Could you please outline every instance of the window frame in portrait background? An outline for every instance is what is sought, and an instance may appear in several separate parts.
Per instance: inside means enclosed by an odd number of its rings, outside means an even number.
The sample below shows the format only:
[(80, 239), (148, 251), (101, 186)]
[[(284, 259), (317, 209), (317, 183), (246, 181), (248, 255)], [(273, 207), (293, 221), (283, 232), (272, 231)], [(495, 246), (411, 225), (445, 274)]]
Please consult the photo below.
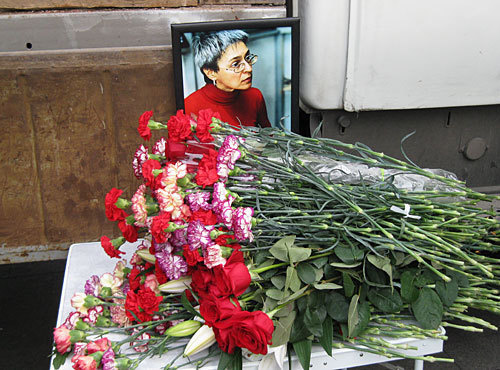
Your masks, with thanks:
[[(246, 20), (223, 21), (171, 24), (173, 64), (175, 93), (176, 105), (177, 109), (184, 109), (184, 100), (186, 97), (184, 94), (184, 69), (182, 57), (182, 50), (181, 39), (185, 33), (191, 33), (238, 29), (246, 31), (249, 30), (259, 30), (264, 29), (275, 30), (282, 27), (289, 27), (291, 35), (291, 51), (290, 55), (291, 81), (290, 121), (291, 131), (299, 133), (299, 19), (291, 17), (289, 18), (277, 18)], [(272, 122), (275, 126), (278, 122)]]

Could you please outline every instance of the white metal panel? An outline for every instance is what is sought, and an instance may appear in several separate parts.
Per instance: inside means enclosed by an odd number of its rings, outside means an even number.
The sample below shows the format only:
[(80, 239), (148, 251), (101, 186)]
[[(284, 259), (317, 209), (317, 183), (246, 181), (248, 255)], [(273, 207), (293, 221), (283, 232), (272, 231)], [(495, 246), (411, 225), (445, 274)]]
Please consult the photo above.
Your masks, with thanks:
[[(351, 0), (348, 60), (344, 101), (345, 109), (351, 111), (389, 109), (421, 108), (496, 104), (500, 103), (500, 2), (493, 0), (418, 0)], [(332, 104), (331, 109), (339, 107)]]
[(308, 107), (321, 110), (339, 108), (343, 107), (343, 94), (346, 71), (347, 49), (349, 14), (349, 0), (300, 0), (298, 4), (298, 14), (301, 18), (300, 69), (300, 98)]

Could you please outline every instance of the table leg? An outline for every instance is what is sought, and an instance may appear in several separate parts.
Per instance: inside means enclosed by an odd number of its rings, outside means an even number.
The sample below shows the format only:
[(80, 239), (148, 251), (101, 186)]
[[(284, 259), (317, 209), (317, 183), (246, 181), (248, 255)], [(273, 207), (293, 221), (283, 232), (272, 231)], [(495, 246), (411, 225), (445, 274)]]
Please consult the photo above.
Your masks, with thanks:
[(415, 360), (414, 369), (415, 370), (423, 370), (424, 366), (423, 365), (424, 361), (422, 360)]

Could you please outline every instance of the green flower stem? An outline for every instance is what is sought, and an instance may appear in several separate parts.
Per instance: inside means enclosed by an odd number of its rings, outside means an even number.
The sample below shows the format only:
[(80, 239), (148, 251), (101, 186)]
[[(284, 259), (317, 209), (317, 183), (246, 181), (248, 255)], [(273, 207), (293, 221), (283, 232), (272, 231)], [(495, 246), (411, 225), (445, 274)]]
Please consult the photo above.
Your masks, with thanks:
[(286, 262), (282, 262), (282, 263), (275, 264), (268, 266), (267, 266), (260, 268), (250, 270), (251, 274), (252, 273), (258, 274), (272, 269), (289, 265), (290, 264)]
[(471, 332), (483, 332), (483, 330), (484, 329), (471, 326), (466, 326), (454, 324), (447, 322), (444, 321), (440, 324), (444, 327), (449, 327), (458, 329)]
[(494, 330), (498, 330), (498, 328), (490, 323), (482, 319), (465, 315), (465, 314), (460, 313), (456, 313), (448, 311), (444, 313), (444, 316), (447, 316), (467, 322), (483, 326), (484, 327)]

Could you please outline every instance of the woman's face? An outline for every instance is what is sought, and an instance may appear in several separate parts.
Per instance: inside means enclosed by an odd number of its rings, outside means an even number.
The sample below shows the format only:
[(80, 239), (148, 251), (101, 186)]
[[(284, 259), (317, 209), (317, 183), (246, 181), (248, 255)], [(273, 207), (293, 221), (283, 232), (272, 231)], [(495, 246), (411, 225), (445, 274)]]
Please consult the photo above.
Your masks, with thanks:
[[(207, 71), (209, 78), (216, 80), (216, 86), (220, 89), (225, 91), (246, 90), (250, 88), (252, 84), (252, 67), (249, 63), (245, 61), (245, 57), (250, 53), (244, 42), (239, 42), (229, 46), (221, 56), (218, 62), (219, 71)], [(245, 66), (241, 72), (234, 72), (235, 67), (242, 63)], [(211, 74), (215, 77), (213, 78), (209, 75)]]

